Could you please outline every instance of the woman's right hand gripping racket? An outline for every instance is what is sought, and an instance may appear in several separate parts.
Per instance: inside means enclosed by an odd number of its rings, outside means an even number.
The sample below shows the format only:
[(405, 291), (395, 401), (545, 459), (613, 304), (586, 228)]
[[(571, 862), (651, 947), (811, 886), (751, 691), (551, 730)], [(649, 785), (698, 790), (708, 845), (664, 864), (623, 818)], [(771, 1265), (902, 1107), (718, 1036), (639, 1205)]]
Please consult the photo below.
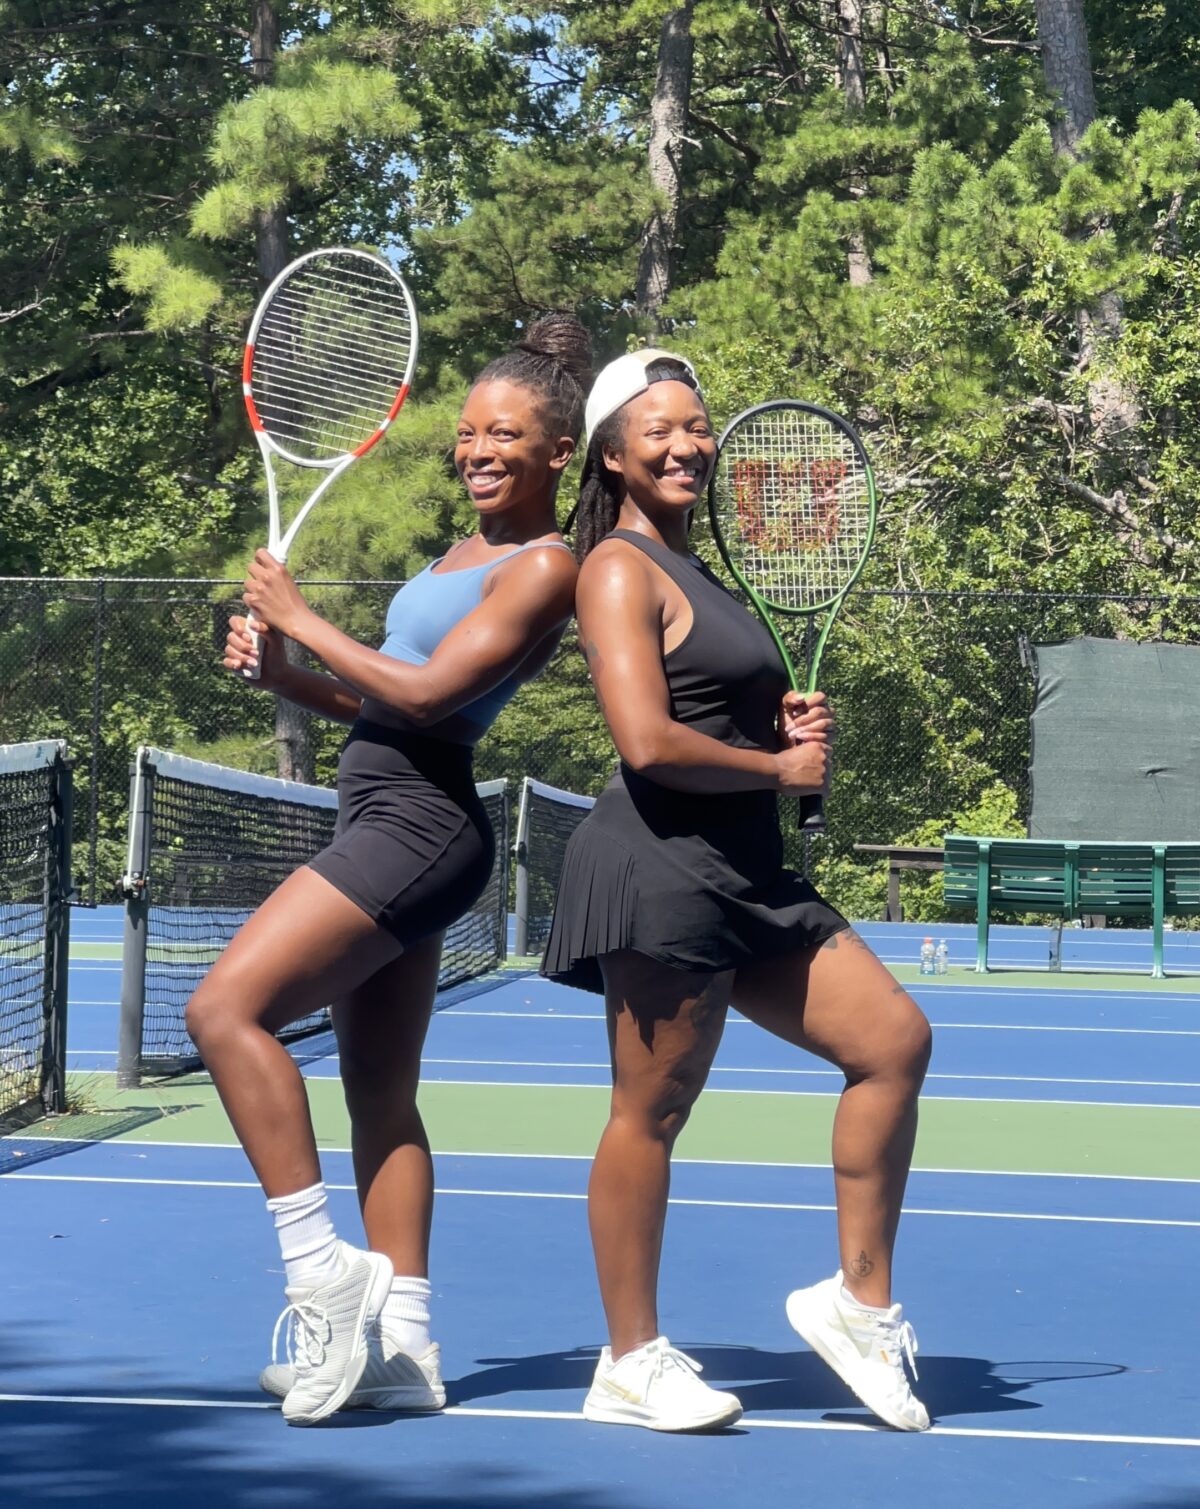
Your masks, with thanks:
[[(258, 305), (247, 339), (243, 370), (243, 390), (249, 419), (262, 454), (267, 475), (269, 512), (268, 551), (283, 565), (299, 526), (335, 480), (379, 441), (397, 415), (409, 391), (418, 349), (417, 315), (412, 296), (402, 278), (381, 258), (358, 249), (336, 248), (314, 251), (292, 262), (271, 284)], [(326, 473), (283, 532), (274, 458)], [(241, 672), (249, 679), (259, 679), (258, 662)], [(256, 655), (260, 647), (259, 635), (252, 634)]]
[[(709, 487), (709, 510), (716, 542), (727, 567), (752, 602), (775, 641), (793, 689), (801, 690), (794, 664), (773, 615), (825, 617), (808, 663), (807, 692), (815, 691), (827, 635), (847, 592), (860, 574), (874, 539), (877, 506), (873, 475), (861, 439), (845, 419), (818, 406), (796, 400), (777, 400), (753, 407), (736, 416), (720, 438), (718, 460)], [(807, 833), (824, 832), (825, 820), (821, 795), (801, 798), (800, 829)]]

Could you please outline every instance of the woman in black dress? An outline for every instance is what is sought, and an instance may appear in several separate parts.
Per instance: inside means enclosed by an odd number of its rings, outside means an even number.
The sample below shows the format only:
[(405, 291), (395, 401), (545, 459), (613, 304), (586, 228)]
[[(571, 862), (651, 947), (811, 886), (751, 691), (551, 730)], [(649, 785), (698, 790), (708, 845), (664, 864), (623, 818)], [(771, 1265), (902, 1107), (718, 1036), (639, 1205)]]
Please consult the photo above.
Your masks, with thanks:
[(789, 1322), (877, 1415), (899, 1430), (925, 1430), (929, 1417), (908, 1384), (916, 1338), (891, 1296), (892, 1253), (916, 1131), (917, 1099), (930, 1052), (930, 1026), (912, 999), (811, 884), (783, 866), (776, 795), (822, 792), (828, 784), (832, 718), (823, 694), (792, 693), (768, 632), (688, 549), (688, 527), (715, 460), (716, 444), (691, 366), (667, 353), (644, 351), (621, 358), (602, 371), (587, 402), (588, 447), (575, 535), (581, 568), (575, 610), (596, 693), (620, 756), (621, 765), (567, 849), (544, 973), (605, 995), (614, 1078), (611, 1114), (596, 1156), (589, 1188), (589, 1221), (610, 1335), (583, 1410), (589, 1419), (692, 1431), (726, 1425), (742, 1413), (736, 1397), (704, 1386), (693, 1363), (659, 1334), (656, 1297), (672, 1146), (706, 1080), (730, 1005), (767, 1030), (835, 1064), (847, 1078), (832, 1133), (841, 1263), (837, 1275), (788, 1297)]

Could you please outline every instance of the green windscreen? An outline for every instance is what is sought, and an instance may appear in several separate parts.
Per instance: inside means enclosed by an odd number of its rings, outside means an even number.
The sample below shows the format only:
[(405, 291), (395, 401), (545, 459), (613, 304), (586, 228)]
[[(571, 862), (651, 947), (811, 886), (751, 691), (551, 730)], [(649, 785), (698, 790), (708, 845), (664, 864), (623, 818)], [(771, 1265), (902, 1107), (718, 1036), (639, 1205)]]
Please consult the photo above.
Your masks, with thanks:
[(1036, 691), (1031, 730), (1031, 803), (1029, 837), (1054, 839), (1101, 839), (1127, 841), (1200, 839), (1200, 647), (1160, 643), (1143, 644), (1087, 637), (1036, 646)]

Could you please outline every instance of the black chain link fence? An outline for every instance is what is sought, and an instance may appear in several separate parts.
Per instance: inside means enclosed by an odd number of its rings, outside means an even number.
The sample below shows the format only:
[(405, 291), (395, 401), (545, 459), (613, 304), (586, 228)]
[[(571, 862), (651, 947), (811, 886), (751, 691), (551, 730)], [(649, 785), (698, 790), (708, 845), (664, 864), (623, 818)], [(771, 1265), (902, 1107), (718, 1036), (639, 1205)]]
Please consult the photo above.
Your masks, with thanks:
[[(884, 872), (853, 854), (854, 843), (937, 843), (950, 827), (1018, 831), (1027, 810), (1031, 676), (1023, 664), (1020, 641), (1047, 642), (1083, 634), (1193, 643), (1200, 635), (1200, 599), (1045, 594), (858, 591), (848, 602), (827, 649), (820, 679), (836, 705), (839, 728), (828, 837), (803, 854), (799, 837), (789, 833), (792, 863), (808, 866), (836, 902), (860, 917), (880, 914)], [(242, 768), (332, 783), (344, 730), (313, 719), (277, 720), (276, 698), (250, 689), (219, 666), (229, 613), (237, 609), (240, 583), (200, 580), (98, 579), (0, 579), (0, 742), (59, 737), (69, 740), (76, 778), (75, 883), (79, 902), (115, 902), (123, 866), (130, 758), (140, 742)], [(477, 779), (532, 777), (569, 790), (595, 795), (609, 777), (615, 759), (572, 634), (544, 673), (519, 693), (477, 752)], [(305, 596), (316, 610), (364, 643), (378, 643), (395, 582), (305, 583)]]

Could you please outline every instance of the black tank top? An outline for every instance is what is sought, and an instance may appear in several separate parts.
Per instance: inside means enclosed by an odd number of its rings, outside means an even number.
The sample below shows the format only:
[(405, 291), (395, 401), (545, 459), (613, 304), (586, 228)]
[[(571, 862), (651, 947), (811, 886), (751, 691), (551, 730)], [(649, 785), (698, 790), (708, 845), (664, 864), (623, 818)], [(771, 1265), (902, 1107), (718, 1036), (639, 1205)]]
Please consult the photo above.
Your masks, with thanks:
[(655, 539), (620, 528), (607, 537), (623, 540), (643, 552), (676, 583), (692, 607), (693, 625), (682, 642), (664, 655), (664, 669), (670, 693), (673, 719), (732, 747), (777, 751), (779, 747), (776, 722), (780, 700), (790, 685), (774, 642), (757, 616), (740, 602), (696, 556), (680, 556)]

